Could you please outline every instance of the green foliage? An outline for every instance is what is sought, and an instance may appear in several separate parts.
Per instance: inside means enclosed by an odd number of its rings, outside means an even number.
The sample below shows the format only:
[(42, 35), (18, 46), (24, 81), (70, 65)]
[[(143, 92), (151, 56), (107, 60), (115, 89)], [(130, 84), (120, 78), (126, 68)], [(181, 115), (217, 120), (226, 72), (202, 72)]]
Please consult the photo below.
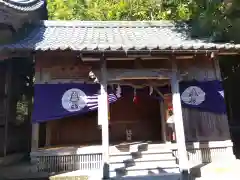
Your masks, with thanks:
[(200, 6), (199, 7), (195, 13), (193, 18), (194, 20), (193, 32), (191, 32), (195, 35), (201, 36), (205, 36), (209, 37), (210, 36), (216, 40), (221, 40), (221, 39), (228, 30), (227, 28), (229, 24), (229, 20), (225, 14), (226, 10), (225, 4), (221, 3), (213, 3), (215, 2)]
[[(195, 36), (200, 36), (211, 37), (216, 40), (230, 40), (235, 39), (236, 33), (240, 30), (239, 25), (239, 20), (236, 20), (235, 16), (236, 9), (240, 9), (240, 3), (236, 0), (232, 0), (226, 5), (220, 0), (48, 0), (48, 5), (49, 19), (58, 20), (100, 20), (104, 21), (111, 20), (164, 20), (185, 21), (189, 21), (193, 24), (192, 33)], [(239, 41), (240, 43), (240, 36)]]
[(74, 18), (73, 13), (73, 7), (75, 3), (73, 2), (76, 0), (70, 0), (67, 2), (63, 0), (48, 0), (48, 11), (49, 19), (58, 20), (70, 20)]
[(192, 11), (189, 7), (194, 3), (189, 0), (183, 0), (179, 1), (175, 0), (170, 1), (168, 0), (85, 0), (70, 0), (66, 1), (60, 0), (48, 0), (48, 5), (49, 19), (59, 20), (57, 19), (66, 20), (73, 20), (77, 19), (82, 20), (157, 20), (161, 19), (182, 20), (187, 20), (191, 17)]

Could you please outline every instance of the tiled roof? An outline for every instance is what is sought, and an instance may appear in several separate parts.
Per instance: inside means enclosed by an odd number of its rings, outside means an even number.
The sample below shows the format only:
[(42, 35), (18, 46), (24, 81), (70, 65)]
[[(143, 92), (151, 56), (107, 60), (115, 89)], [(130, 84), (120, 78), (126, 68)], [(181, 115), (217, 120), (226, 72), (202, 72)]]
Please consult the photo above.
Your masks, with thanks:
[(0, 0), (0, 6), (3, 5), (4, 5), (11, 8), (21, 11), (29, 12), (30, 11), (34, 11), (41, 8), (45, 3), (45, 0)]
[(16, 43), (0, 46), (0, 49), (27, 50), (39, 51), (54, 50), (62, 50), (91, 51), (118, 51), (141, 50), (197, 50), (215, 50), (222, 49), (220, 50), (240, 49), (240, 44), (219, 44), (204, 40), (190, 38), (189, 34), (189, 30), (187, 26), (183, 24), (181, 25), (177, 25), (168, 21), (135, 22), (129, 21), (123, 21), (121, 22), (115, 21), (42, 21), (40, 23), (34, 24), (34, 30), (25, 38)]

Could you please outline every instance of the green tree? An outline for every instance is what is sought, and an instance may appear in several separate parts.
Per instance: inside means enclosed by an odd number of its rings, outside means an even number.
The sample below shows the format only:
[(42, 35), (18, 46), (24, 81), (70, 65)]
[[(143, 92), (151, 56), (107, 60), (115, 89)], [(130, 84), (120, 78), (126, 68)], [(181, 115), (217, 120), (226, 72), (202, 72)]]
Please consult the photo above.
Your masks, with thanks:
[(83, 20), (156, 20), (163, 19), (182, 20), (186, 20), (190, 18), (192, 13), (192, 9), (194, 2), (189, 0), (174, 0), (170, 1), (164, 0), (70, 0), (66, 1), (60, 0), (48, 0), (48, 5), (49, 19), (59, 20), (57, 19), (66, 20), (72, 20), (76, 19)]
[(240, 27), (240, 18), (235, 18), (240, 16), (235, 14), (240, 8), (240, 4), (238, 0), (228, 0), (231, 2), (226, 4), (219, 0), (48, 0), (48, 5), (49, 19), (58, 20), (100, 20), (104, 21), (109, 20), (163, 20), (184, 21), (188, 21), (192, 23), (192, 34), (195, 36), (201, 36), (210, 37), (216, 40), (234, 40), (240, 42), (240, 37), (239, 33)]

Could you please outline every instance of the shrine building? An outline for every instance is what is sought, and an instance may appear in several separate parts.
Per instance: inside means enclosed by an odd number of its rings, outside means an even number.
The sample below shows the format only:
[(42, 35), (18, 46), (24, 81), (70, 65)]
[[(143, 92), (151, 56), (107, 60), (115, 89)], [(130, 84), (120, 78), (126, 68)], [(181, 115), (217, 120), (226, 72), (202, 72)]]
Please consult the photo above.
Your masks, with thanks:
[[(190, 29), (185, 23), (180, 24), (168, 21), (146, 21), (140, 22), (122, 21), (38, 21), (31, 23), (31, 32), (19, 41), (0, 46), (0, 50), (11, 52), (31, 52), (31, 57), (35, 63), (34, 101), (32, 112), (32, 140), (30, 157), (39, 172), (62, 172), (79, 170), (84, 172), (93, 171), (100, 172), (104, 168), (104, 177), (114, 177), (133, 176), (137, 174), (148, 175), (150, 171), (159, 175), (159, 168), (164, 173), (171, 173), (188, 172), (193, 167), (203, 163), (210, 163), (222, 158), (234, 159), (228, 124), (228, 119), (218, 58), (236, 53), (240, 45), (216, 43), (191, 37)], [(168, 142), (168, 134), (167, 121), (170, 109), (173, 113), (175, 136), (172, 142)]]

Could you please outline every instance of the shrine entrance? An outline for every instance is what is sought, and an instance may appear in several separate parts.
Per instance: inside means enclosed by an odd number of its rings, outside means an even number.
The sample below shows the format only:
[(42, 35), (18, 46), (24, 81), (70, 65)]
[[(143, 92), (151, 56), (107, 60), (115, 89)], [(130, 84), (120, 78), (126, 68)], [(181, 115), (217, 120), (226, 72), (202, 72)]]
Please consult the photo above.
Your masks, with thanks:
[(139, 79), (135, 79), (138, 77), (132, 77), (125, 80), (123, 76), (121, 80), (114, 81), (110, 81), (110, 86), (117, 86), (120, 97), (116, 102), (109, 104), (109, 139), (110, 143), (116, 144), (124, 142), (150, 142), (165, 143), (166, 139), (166, 123), (166, 106), (164, 103), (164, 98), (162, 93), (160, 89), (164, 87), (170, 89), (168, 79), (159, 79), (152, 77), (145, 78), (139, 77)]
[(110, 143), (134, 142), (139, 141), (153, 141), (160, 142), (163, 140), (161, 136), (161, 117), (160, 104), (160, 100), (155, 97), (151, 96), (146, 90), (133, 90), (133, 92), (130, 91), (125, 93), (119, 100), (114, 103), (110, 105), (110, 125), (109, 129), (110, 135)]

